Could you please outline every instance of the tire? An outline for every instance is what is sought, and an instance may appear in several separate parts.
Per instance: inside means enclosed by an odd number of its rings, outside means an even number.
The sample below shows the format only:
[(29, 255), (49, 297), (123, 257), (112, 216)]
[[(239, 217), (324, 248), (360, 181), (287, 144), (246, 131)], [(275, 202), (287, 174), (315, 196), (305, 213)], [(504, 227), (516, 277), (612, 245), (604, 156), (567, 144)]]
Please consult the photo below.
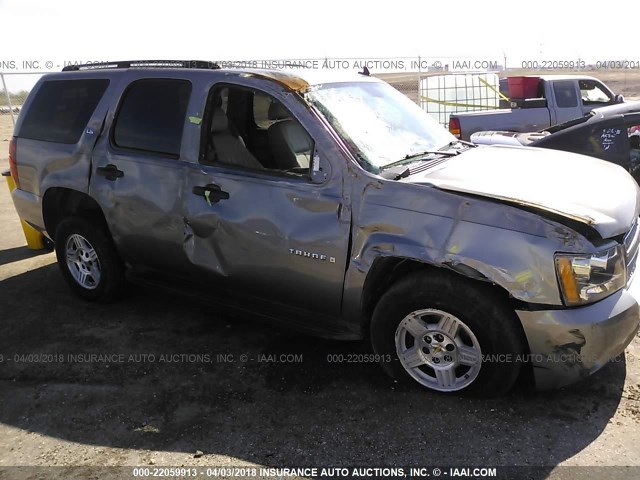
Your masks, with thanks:
[(109, 303), (120, 297), (123, 292), (125, 283), (125, 269), (123, 263), (114, 247), (112, 239), (103, 226), (98, 223), (82, 217), (68, 217), (57, 226), (55, 237), (55, 248), (57, 260), (63, 276), (74, 293), (85, 300), (102, 303)]
[(526, 349), (525, 337), (519, 320), (506, 300), (491, 287), (445, 271), (415, 273), (398, 281), (390, 287), (377, 304), (371, 322), (371, 340), (374, 352), (387, 361), (381, 363), (385, 371), (396, 380), (417, 384), (430, 390), (445, 393), (461, 392), (484, 396), (502, 395), (512, 388), (519, 375)]

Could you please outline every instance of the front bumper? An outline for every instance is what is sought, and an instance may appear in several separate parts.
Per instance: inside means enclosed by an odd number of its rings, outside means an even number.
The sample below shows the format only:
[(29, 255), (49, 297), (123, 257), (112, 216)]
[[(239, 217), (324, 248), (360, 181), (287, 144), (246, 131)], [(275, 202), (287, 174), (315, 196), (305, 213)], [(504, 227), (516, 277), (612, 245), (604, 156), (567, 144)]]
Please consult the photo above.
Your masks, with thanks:
[(522, 323), (530, 348), (529, 360), (532, 365), (537, 389), (544, 390), (564, 386), (586, 377), (599, 369), (622, 352), (635, 336), (638, 330), (640, 310), (637, 301), (627, 290), (623, 289), (603, 300), (594, 304), (578, 308), (538, 311), (516, 311)]

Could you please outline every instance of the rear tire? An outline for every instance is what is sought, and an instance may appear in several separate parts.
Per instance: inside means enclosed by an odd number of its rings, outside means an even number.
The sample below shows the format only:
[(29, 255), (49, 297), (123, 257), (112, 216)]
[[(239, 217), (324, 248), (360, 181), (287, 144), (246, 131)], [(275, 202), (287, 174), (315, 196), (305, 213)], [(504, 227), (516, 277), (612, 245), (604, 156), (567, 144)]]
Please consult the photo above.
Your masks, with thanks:
[(371, 340), (374, 351), (387, 361), (381, 364), (386, 372), (397, 380), (417, 384), (430, 390), (444, 393), (467, 392), (482, 396), (494, 396), (503, 394), (512, 388), (519, 375), (526, 349), (525, 338), (519, 320), (505, 298), (489, 285), (480, 284), (446, 271), (412, 274), (393, 284), (382, 297), (376, 307), (371, 321)]
[(55, 237), (55, 248), (57, 260), (63, 276), (74, 293), (83, 299), (95, 302), (106, 303), (112, 302), (121, 296), (125, 283), (125, 270), (124, 265), (117, 252), (110, 236), (104, 227), (98, 223), (82, 217), (70, 217), (63, 220), (57, 227)]

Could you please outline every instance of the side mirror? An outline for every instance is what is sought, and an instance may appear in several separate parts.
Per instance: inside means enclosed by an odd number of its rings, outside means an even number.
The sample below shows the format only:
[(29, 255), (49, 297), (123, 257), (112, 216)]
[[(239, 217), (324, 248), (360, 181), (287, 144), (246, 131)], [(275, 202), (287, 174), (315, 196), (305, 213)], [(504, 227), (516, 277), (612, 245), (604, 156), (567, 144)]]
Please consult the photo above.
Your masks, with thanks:
[(615, 94), (614, 101), (616, 103), (624, 103), (624, 99), (623, 95), (619, 94), (617, 94), (616, 96)]
[(317, 184), (324, 183), (329, 177), (331, 173), (331, 166), (329, 162), (323, 157), (319, 153), (317, 149), (314, 149), (313, 155), (311, 159), (310, 170), (310, 177), (312, 182)]

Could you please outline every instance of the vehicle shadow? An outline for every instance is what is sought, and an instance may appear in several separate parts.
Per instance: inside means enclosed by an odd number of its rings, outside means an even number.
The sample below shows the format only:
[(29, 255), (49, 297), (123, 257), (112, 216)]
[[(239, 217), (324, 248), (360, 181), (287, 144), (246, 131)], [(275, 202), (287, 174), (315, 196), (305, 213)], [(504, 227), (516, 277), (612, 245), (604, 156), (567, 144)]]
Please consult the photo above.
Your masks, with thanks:
[(21, 246), (2, 250), (0, 250), (0, 266), (19, 261), (31, 258), (50, 253), (51, 249), (33, 250), (25, 246)]
[(263, 465), (283, 466), (394, 465), (515, 465), (544, 467), (531, 478), (545, 478), (552, 467), (581, 451), (600, 435), (620, 403), (626, 372), (625, 361), (613, 362), (585, 382), (568, 389), (538, 394), (520, 388), (505, 398), (481, 399), (439, 395), (400, 385), (386, 378), (378, 365), (361, 361), (368, 350), (364, 343), (326, 341), (295, 334), (253, 321), (249, 318), (223, 314), (210, 306), (194, 304), (192, 300), (134, 286), (125, 300), (109, 306), (86, 303), (71, 296), (54, 264), (0, 282), (4, 298), (0, 307), (0, 353), (5, 358), (0, 367), (0, 423), (86, 445), (192, 453), (219, 454)]

